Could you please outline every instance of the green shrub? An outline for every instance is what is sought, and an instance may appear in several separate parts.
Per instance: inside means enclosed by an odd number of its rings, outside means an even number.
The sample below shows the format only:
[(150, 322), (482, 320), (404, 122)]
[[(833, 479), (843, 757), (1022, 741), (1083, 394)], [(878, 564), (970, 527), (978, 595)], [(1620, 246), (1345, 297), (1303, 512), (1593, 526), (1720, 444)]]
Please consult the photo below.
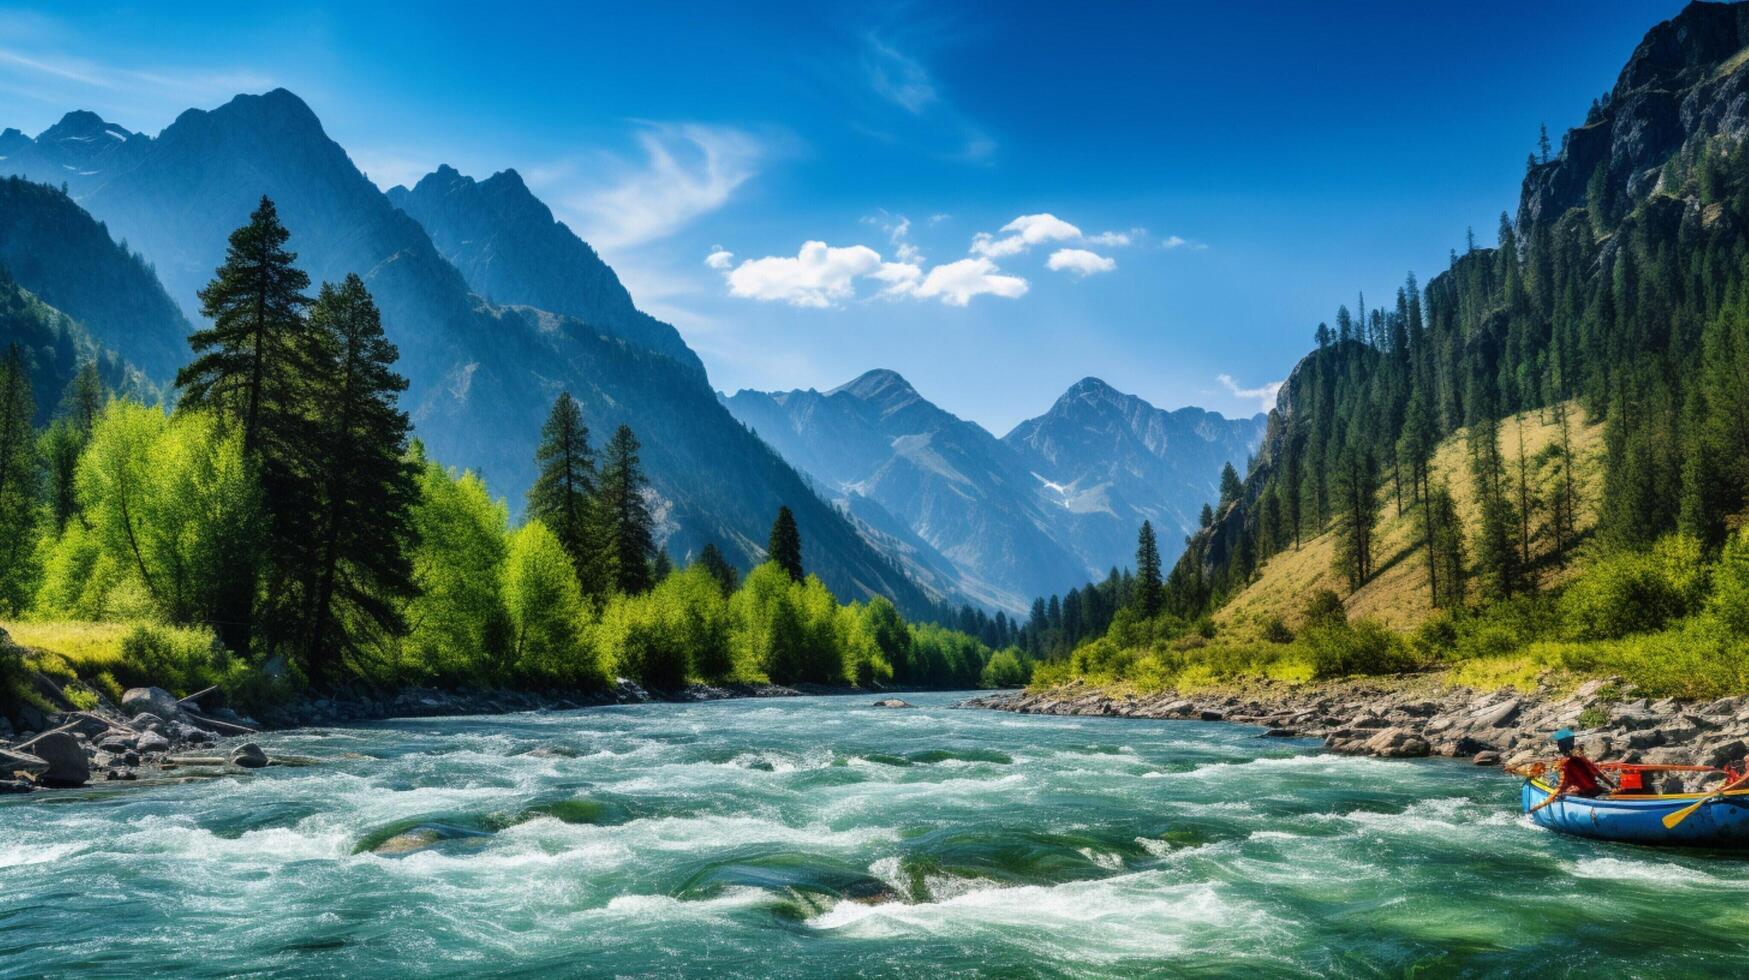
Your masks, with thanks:
[(1712, 593), (1706, 605), (1706, 612), (1739, 637), (1749, 637), (1749, 530), (1739, 534), (1726, 544), (1712, 573)]
[(980, 686), (987, 688), (1009, 688), (1025, 686), (1032, 677), (1032, 662), (1019, 654), (1017, 650), (1010, 648), (995, 652), (985, 665), (980, 677)]
[(1612, 556), (1597, 563), (1567, 589), (1561, 601), (1566, 636), (1576, 640), (1606, 640), (1659, 630), (1685, 610), (1686, 599), (1680, 588), (1667, 576), (1661, 563), (1650, 555), (1629, 553)]
[(1322, 626), (1302, 631), (1301, 642), (1310, 656), (1315, 678), (1324, 679), (1354, 675), (1377, 675), (1398, 673), (1412, 669), (1418, 665), (1401, 637), (1377, 622), (1363, 619), (1347, 626)]
[(1346, 610), (1340, 597), (1331, 589), (1321, 589), (1312, 593), (1307, 599), (1303, 608), (1302, 617), (1305, 626), (1314, 628), (1346, 624), (1347, 620)]
[(1280, 616), (1271, 616), (1263, 625), (1261, 632), (1262, 638), (1270, 643), (1285, 644), (1293, 642), (1295, 635)]

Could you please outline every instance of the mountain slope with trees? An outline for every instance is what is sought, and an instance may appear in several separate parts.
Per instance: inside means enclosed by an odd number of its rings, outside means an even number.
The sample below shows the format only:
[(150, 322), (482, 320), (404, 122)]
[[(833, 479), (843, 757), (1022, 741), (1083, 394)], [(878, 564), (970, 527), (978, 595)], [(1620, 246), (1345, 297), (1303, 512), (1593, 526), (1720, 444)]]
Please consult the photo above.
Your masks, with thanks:
[[(355, 272), (373, 295), (409, 386), (402, 403), (431, 457), (469, 463), (518, 503), (534, 476), (532, 442), (557, 394), (571, 391), (594, 429), (606, 433), (628, 424), (643, 438), (659, 540), (676, 559), (712, 544), (741, 569), (761, 562), (766, 524), (777, 506), (788, 503), (805, 532), (811, 565), (831, 589), (848, 597), (887, 596), (910, 614), (925, 614), (932, 604), (919, 588), (865, 543), (842, 515), (815, 496), (797, 473), (728, 415), (684, 346), (674, 357), (568, 314), (529, 306), (496, 306), (478, 297), (417, 221), (389, 201), (354, 165), (305, 104), (287, 91), (237, 97), (217, 110), (188, 110), (156, 137), (108, 138), (127, 152), (108, 150), (100, 165), (83, 157), (91, 141), (57, 135), (110, 125), (77, 112), (33, 141), (13, 133), (0, 169), (37, 175), (40, 168), (73, 166), (67, 187), (80, 206), (151, 263), (169, 295), (189, 313), (200, 312), (199, 293), (223, 258), (226, 238), (266, 194), (274, 200), (301, 267), (314, 281), (340, 282)], [(531, 221), (530, 242), (556, 242), (561, 251), (528, 275), (548, 285), (569, 274), (566, 255), (581, 262), (587, 249), (530, 198), (490, 217)], [(617, 325), (639, 322), (670, 346), (678, 338), (626, 313)], [(597, 262), (579, 273), (605, 283), (612, 273)], [(532, 263), (539, 247), (504, 252)], [(516, 298), (569, 301), (537, 290)], [(133, 357), (132, 341), (118, 336), (116, 350)]]

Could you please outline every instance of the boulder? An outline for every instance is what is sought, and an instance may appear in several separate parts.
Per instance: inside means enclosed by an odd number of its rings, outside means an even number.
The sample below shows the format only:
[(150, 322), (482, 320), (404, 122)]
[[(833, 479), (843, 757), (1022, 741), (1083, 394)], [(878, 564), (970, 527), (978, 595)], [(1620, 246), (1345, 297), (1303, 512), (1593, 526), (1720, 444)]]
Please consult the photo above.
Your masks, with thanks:
[(1491, 750), (1484, 750), (1475, 754), (1471, 760), (1474, 765), (1481, 766), (1497, 766), (1501, 764), (1501, 756), (1499, 752)]
[(1367, 752), (1381, 757), (1396, 758), (1423, 757), (1429, 754), (1430, 748), (1426, 740), (1408, 729), (1400, 727), (1393, 727), (1380, 730), (1365, 741), (1364, 746)]
[(134, 715), (128, 724), (132, 728), (139, 731), (161, 732), (166, 726), (166, 721), (160, 716), (147, 712), (142, 712)]
[(1697, 754), (1697, 763), (1717, 767), (1741, 764), (1749, 753), (1749, 747), (1742, 739), (1733, 739), (1704, 746)]
[(134, 750), (137, 744), (135, 736), (123, 733), (114, 733), (101, 738), (97, 743), (97, 748), (102, 751), (117, 755)]
[(1296, 736), (1296, 732), (1290, 728), (1272, 727), (1263, 732), (1260, 737), (1273, 738), (1291, 738)]
[(66, 732), (57, 731), (44, 734), (20, 747), (47, 762), (47, 768), (36, 777), (45, 786), (69, 788), (84, 785), (90, 779), (90, 765), (83, 746), (76, 737)]
[(266, 754), (259, 746), (251, 742), (237, 747), (230, 753), (229, 760), (232, 764), (245, 768), (261, 768), (269, 765), (269, 760)]
[(135, 714), (148, 713), (167, 720), (177, 720), (181, 715), (181, 709), (173, 695), (161, 688), (149, 687), (130, 689), (123, 694), (121, 705), (124, 711)]
[(1473, 714), (1473, 726), (1479, 728), (1492, 728), (1503, 727), (1518, 715), (1521, 709), (1521, 702), (1515, 698), (1509, 698), (1501, 703), (1483, 707)]
[(1225, 717), (1224, 712), (1210, 709), (1204, 709), (1199, 712), (1198, 717), (1203, 721), (1222, 721)]
[(163, 735), (153, 731), (146, 731), (141, 734), (137, 740), (136, 746), (138, 751), (142, 753), (156, 753), (169, 751), (171, 745), (170, 740)]
[(886, 698), (874, 702), (872, 706), (879, 708), (914, 708), (915, 706), (899, 698)]

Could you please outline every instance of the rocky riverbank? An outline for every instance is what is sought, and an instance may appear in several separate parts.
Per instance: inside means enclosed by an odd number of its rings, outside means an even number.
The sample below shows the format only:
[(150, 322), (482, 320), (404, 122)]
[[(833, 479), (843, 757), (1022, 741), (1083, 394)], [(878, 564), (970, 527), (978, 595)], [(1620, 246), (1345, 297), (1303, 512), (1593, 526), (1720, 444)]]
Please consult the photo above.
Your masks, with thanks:
[[(1435, 756), (1467, 760), (1478, 765), (1513, 765), (1553, 755), (1549, 734), (1564, 726), (1579, 732), (1578, 747), (1593, 760), (1656, 764), (1742, 767), (1749, 752), (1749, 696), (1699, 703), (1641, 697), (1629, 686), (1596, 679), (1567, 692), (1554, 689), (1482, 691), (1442, 683), (1436, 678), (1417, 676), (1294, 686), (1264, 683), (1236, 691), (1190, 695), (1121, 693), (1082, 683), (1041, 691), (1006, 692), (969, 699), (964, 706), (1038, 714), (1219, 721), (1257, 725), (1261, 737), (1318, 738), (1333, 752), (1395, 758)], [(1717, 776), (1672, 774), (1667, 788), (1717, 782)]]
[[(29, 677), (34, 696), (8, 715), (0, 711), (0, 794), (81, 787), (96, 782), (133, 782), (205, 777), (276, 764), (305, 764), (313, 760), (268, 756), (251, 738), (264, 730), (329, 726), (401, 718), (495, 714), (542, 710), (564, 710), (655, 701), (676, 702), (868, 692), (814, 685), (694, 685), (674, 692), (650, 692), (625, 679), (605, 691), (544, 693), (507, 690), (454, 691), (422, 688), (341, 691), (297, 700), (248, 718), (223, 705), (223, 694), (211, 690), (180, 699), (158, 687), (127, 690), (118, 705), (102, 695), (90, 709), (79, 709), (58, 684), (41, 673)], [(0, 643), (9, 642), (0, 630)]]

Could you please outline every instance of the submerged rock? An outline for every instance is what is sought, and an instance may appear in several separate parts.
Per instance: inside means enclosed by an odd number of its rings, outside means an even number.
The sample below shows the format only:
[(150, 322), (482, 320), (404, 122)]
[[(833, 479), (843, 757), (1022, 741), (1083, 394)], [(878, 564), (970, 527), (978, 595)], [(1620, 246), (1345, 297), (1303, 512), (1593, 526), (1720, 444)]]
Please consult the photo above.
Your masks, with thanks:
[(230, 753), (229, 758), (231, 764), (246, 768), (261, 768), (269, 765), (269, 758), (261, 748), (254, 743), (250, 742), (237, 747)]
[(914, 708), (917, 706), (898, 698), (887, 698), (873, 702), (872, 706), (879, 708)]

